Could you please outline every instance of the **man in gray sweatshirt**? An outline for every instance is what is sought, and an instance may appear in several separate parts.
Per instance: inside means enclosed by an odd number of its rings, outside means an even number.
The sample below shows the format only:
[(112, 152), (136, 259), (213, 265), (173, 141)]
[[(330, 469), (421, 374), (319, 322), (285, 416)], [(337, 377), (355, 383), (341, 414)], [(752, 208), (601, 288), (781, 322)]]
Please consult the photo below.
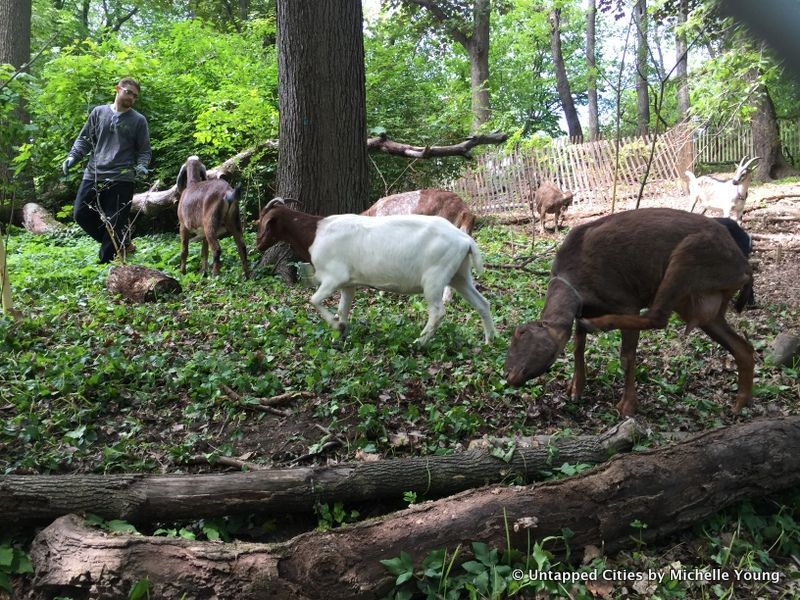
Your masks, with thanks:
[(140, 94), (140, 87), (137, 81), (131, 78), (122, 78), (116, 86), (116, 95), (113, 104), (96, 106), (91, 112), (86, 123), (81, 130), (62, 166), (65, 176), (73, 165), (88, 154), (89, 160), (76, 196), (74, 211), (75, 221), (91, 236), (101, 244), (99, 254), (100, 263), (109, 263), (118, 253), (123, 255), (130, 242), (126, 229), (133, 195), (135, 177), (147, 175), (151, 152), (147, 119), (131, 107)]

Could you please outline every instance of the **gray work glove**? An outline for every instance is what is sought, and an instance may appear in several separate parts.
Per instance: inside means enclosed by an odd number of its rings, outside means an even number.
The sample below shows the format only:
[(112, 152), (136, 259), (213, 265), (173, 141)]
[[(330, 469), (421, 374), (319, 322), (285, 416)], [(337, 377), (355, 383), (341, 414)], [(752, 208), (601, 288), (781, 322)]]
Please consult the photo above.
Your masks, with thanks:
[(69, 156), (63, 161), (62, 166), (62, 170), (65, 176), (68, 174), (69, 169), (73, 166), (76, 161), (75, 157)]
[(146, 177), (149, 173), (149, 171), (147, 167), (143, 165), (139, 164), (137, 164), (134, 168), (134, 170), (137, 176), (142, 177)]

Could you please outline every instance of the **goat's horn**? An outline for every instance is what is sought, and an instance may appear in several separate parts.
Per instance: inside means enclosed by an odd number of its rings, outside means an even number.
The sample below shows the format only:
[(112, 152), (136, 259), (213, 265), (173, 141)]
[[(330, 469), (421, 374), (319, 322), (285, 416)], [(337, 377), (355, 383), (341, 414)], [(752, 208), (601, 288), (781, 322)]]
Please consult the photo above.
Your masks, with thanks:
[(285, 206), (285, 203), (282, 197), (276, 197), (271, 200), (268, 203), (265, 207), (264, 210), (268, 210), (277, 205), (281, 205)]
[(761, 157), (756, 156), (752, 158), (748, 161), (748, 162), (744, 164), (743, 169), (748, 169), (751, 164), (757, 160), (761, 159), (759, 158)]

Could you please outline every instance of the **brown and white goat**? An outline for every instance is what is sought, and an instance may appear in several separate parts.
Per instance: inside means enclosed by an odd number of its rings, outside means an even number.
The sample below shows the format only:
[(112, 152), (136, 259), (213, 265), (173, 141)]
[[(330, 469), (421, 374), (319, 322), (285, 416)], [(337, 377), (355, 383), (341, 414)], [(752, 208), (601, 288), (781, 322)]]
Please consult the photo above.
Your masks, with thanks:
[(760, 158), (756, 156), (748, 161), (746, 155), (738, 164), (733, 178), (723, 180), (710, 176), (697, 177), (690, 171), (684, 172), (689, 181), (689, 199), (693, 201), (690, 213), (694, 210), (699, 201), (701, 209), (700, 213), (704, 215), (708, 208), (721, 210), (724, 218), (732, 216), (737, 223), (741, 222), (752, 176), (752, 169), (753, 163)]
[[(435, 332), (445, 313), (442, 296), (446, 285), (454, 288), (476, 309), (482, 319), (486, 343), (496, 334), (486, 299), (475, 288), (471, 274), (472, 265), (479, 273), (482, 267), (481, 255), (474, 240), (442, 217), (422, 215), (367, 216), (348, 214), (323, 217), (310, 215), (287, 208), (281, 199), (277, 198), (270, 201), (260, 214), (257, 241), (258, 250), (264, 251), (279, 241), (286, 241), (299, 257), (312, 263), (319, 286), (310, 302), (330, 326), (345, 334), (355, 292), (358, 287), (369, 287), (402, 294), (422, 293), (428, 304), (428, 320), (416, 342), (426, 344)], [(338, 312), (335, 316), (322, 303), (339, 289), (341, 293)]]
[(547, 213), (554, 214), (555, 222), (555, 232), (558, 233), (559, 222), (562, 215), (562, 211), (571, 205), (574, 196), (573, 192), (562, 192), (559, 186), (552, 182), (545, 181), (538, 187), (533, 195), (533, 200), (531, 206), (532, 210), (540, 221), (540, 227), (541, 233), (545, 234), (545, 217)]
[(475, 217), (460, 197), (453, 192), (441, 189), (427, 188), (419, 190), (399, 193), (383, 197), (377, 201), (361, 214), (367, 216), (382, 216), (412, 214), (438, 216), (445, 218), (470, 236), (475, 225)]
[(738, 413), (752, 398), (754, 359), (752, 346), (732, 330), (724, 318), (730, 298), (739, 290), (752, 282), (752, 274), (746, 258), (724, 226), (711, 219), (684, 211), (664, 208), (647, 208), (610, 215), (571, 229), (555, 258), (541, 319), (518, 327), (514, 332), (506, 358), (505, 371), (508, 383), (517, 386), (549, 369), (566, 345), (573, 323), (577, 319), (574, 338), (575, 371), (568, 392), (574, 400), (581, 396), (585, 382), (584, 350), (588, 331), (621, 329), (621, 356), (625, 377), (624, 392), (617, 408), (622, 416), (633, 415), (637, 404), (634, 380), (634, 365), (640, 330), (665, 328), (671, 313), (675, 311), (686, 322), (686, 332), (697, 326), (734, 355), (738, 370), (738, 388), (733, 412)]
[(178, 215), (182, 248), (180, 258), (180, 272), (185, 273), (190, 239), (202, 239), (201, 268), (203, 274), (207, 274), (208, 262), (208, 247), (212, 249), (212, 275), (219, 276), (221, 253), (219, 238), (229, 234), (233, 236), (242, 265), (245, 277), (249, 277), (249, 268), (247, 260), (247, 253), (243, 238), (239, 207), (240, 186), (233, 188), (223, 179), (206, 180), (206, 168), (197, 156), (190, 156), (180, 170), (177, 179), (177, 189), (180, 196), (178, 207)]

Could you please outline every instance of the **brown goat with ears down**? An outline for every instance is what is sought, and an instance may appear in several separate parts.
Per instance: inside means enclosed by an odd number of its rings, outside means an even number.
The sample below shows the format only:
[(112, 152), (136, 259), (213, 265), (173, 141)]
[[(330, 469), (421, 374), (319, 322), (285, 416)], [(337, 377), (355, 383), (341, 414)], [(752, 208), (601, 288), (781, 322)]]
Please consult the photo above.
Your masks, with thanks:
[(243, 239), (238, 200), (240, 195), (240, 187), (233, 188), (223, 179), (206, 180), (206, 168), (197, 156), (190, 156), (180, 170), (177, 180), (177, 189), (180, 196), (178, 207), (178, 214), (182, 247), (180, 258), (180, 272), (185, 273), (190, 239), (202, 239), (201, 268), (203, 274), (207, 274), (208, 262), (208, 247), (212, 248), (212, 274), (217, 277), (220, 271), (221, 249), (218, 239), (227, 235), (233, 236), (242, 265), (245, 277), (249, 277), (249, 269), (246, 248)]
[(547, 371), (565, 347), (576, 319), (574, 342), (575, 371), (568, 392), (574, 400), (581, 396), (586, 379), (584, 357), (587, 331), (620, 329), (622, 335), (621, 356), (625, 377), (624, 392), (617, 407), (621, 416), (632, 416), (637, 404), (634, 382), (634, 365), (640, 330), (665, 328), (673, 310), (686, 322), (686, 332), (697, 326), (732, 354), (738, 368), (738, 390), (732, 412), (738, 413), (752, 398), (754, 364), (753, 347), (731, 329), (724, 317), (730, 298), (739, 290), (752, 282), (752, 272), (745, 257), (724, 226), (707, 217), (667, 208), (649, 208), (624, 212), (604, 217), (571, 230), (556, 255), (541, 320), (520, 326), (515, 330), (507, 355), (505, 369), (508, 383), (517, 386)]

